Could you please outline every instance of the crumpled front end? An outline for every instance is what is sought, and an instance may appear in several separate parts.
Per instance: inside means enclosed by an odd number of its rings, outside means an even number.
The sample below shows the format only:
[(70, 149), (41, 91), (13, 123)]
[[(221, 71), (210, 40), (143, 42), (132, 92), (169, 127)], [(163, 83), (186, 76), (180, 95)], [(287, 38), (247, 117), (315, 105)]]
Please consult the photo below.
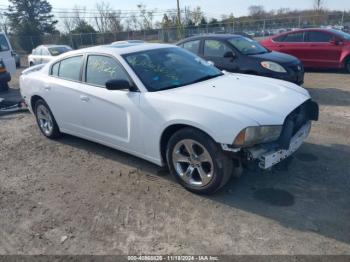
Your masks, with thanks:
[(317, 121), (319, 116), (319, 109), (318, 104), (310, 99), (305, 102), (292, 111), (285, 119), (280, 137), (277, 141), (270, 143), (257, 145), (249, 148), (242, 149), (242, 152), (246, 160), (252, 160), (258, 162), (259, 167), (263, 169), (267, 169), (280, 162), (294, 153), (302, 144), (309, 134), (311, 129), (311, 121)]

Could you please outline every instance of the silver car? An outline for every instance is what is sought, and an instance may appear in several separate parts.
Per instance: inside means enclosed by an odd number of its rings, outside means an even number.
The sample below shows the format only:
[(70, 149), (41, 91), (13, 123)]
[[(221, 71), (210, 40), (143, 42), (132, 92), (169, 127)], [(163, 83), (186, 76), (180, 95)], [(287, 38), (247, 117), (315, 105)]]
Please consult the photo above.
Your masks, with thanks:
[(28, 57), (28, 65), (31, 66), (46, 63), (52, 60), (54, 57), (64, 53), (72, 50), (73, 49), (69, 46), (65, 45), (41, 45), (31, 51), (33, 52)]

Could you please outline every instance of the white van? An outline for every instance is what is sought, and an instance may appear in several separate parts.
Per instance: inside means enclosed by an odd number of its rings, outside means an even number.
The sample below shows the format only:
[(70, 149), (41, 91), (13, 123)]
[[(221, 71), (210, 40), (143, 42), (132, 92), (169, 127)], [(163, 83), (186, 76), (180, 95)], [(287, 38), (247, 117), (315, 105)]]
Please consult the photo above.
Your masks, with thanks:
[(11, 75), (15, 73), (16, 71), (16, 65), (14, 56), (15, 54), (7, 37), (5, 33), (1, 32), (0, 33), (0, 60), (2, 60), (4, 62), (6, 69)]

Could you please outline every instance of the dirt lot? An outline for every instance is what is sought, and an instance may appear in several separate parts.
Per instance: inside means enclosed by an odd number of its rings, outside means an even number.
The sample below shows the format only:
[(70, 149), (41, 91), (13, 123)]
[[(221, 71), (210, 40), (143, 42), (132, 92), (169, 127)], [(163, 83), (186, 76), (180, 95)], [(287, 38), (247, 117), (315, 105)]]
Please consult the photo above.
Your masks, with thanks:
[(209, 197), (197, 196), (186, 191), (176, 184), (170, 176), (156, 166), (134, 157), (100, 145), (70, 136), (54, 141), (47, 140), (40, 134), (31, 115), (27, 113), (15, 114), (0, 117), (0, 254), (137, 254), (142, 253), (169, 254), (350, 254), (350, 75), (333, 72), (314, 72), (307, 74), (305, 85), (321, 106), (321, 119), (313, 127), (311, 136), (293, 158), (288, 165), (281, 165), (272, 172), (265, 174), (248, 171), (238, 180), (232, 180), (220, 193)]

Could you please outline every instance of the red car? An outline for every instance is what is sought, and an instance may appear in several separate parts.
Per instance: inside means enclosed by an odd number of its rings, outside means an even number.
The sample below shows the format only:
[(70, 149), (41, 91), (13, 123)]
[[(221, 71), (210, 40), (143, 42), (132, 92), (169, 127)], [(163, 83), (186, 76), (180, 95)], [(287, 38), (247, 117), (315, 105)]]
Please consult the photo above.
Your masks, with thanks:
[(299, 58), (306, 68), (345, 68), (350, 74), (350, 34), (341, 31), (330, 29), (305, 29), (301, 30), (297, 30), (283, 33), (265, 39), (260, 42), (263, 46), (270, 50), (277, 51), (289, 54)]

